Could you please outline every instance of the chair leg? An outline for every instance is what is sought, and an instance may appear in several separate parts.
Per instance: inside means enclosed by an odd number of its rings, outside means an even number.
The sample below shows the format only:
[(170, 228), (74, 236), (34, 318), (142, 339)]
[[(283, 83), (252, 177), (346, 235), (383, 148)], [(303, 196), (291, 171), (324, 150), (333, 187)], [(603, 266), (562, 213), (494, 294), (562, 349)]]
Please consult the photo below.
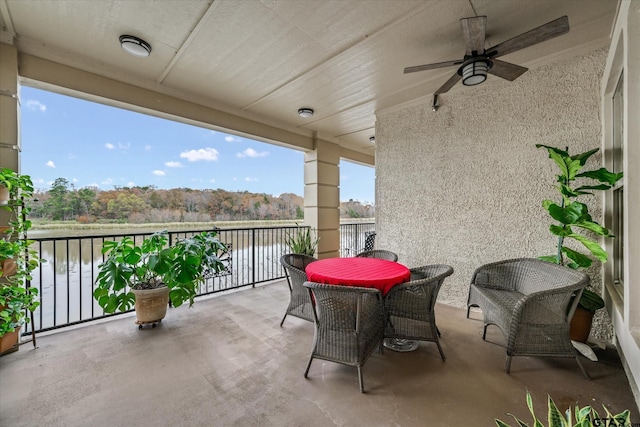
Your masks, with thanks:
[(361, 393), (364, 393), (364, 389), (362, 371), (361, 366), (358, 366), (357, 368), (358, 372), (359, 386)]
[(313, 356), (310, 357), (310, 358), (303, 377), (308, 378), (308, 374), (313, 358)]
[(582, 372), (584, 376), (587, 380), (591, 380), (591, 378), (583, 366), (579, 358), (579, 356), (576, 356), (576, 361)]
[(512, 356), (508, 355), (507, 356), (505, 364), (505, 370), (508, 375), (510, 373), (510, 369)]
[(487, 328), (489, 325), (490, 324), (485, 324), (483, 329), (483, 333), (482, 338), (484, 340), (486, 340), (486, 334)]
[(280, 327), (282, 327), (285, 320), (288, 314), (289, 313), (285, 313), (284, 317), (283, 317), (281, 322), (280, 323)]
[(440, 341), (436, 341), (436, 343), (438, 347), (442, 360), (445, 361), (446, 359), (446, 358), (439, 342)]
[(467, 308), (466, 318), (468, 319), (470, 314), (470, 309), (471, 307), (470, 304)]

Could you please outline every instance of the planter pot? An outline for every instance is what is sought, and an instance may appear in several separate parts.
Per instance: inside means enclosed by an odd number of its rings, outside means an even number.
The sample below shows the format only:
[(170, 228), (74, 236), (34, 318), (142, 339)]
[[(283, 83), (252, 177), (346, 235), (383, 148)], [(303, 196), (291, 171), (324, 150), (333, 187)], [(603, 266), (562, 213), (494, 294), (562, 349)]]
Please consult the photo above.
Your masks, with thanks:
[(132, 290), (136, 297), (135, 306), (137, 320), (136, 322), (141, 328), (143, 324), (153, 323), (154, 325), (165, 317), (169, 300), (169, 288), (166, 286), (154, 289)]
[(17, 266), (14, 260), (12, 259), (5, 259), (1, 261), (0, 262), (0, 266), (2, 271), (0, 277), (6, 277), (11, 276), (15, 274), (17, 270)]
[(0, 205), (4, 205), (8, 204), (8, 203), (10, 196), (9, 190), (4, 185), (0, 184)]
[(579, 306), (578, 306), (571, 321), (570, 326), (570, 339), (574, 341), (585, 343), (589, 336), (591, 330), (594, 313)]
[(0, 355), (4, 355), (4, 354), (13, 352), (18, 350), (18, 346), (19, 328), (12, 332), (8, 333), (1, 337), (0, 338)]

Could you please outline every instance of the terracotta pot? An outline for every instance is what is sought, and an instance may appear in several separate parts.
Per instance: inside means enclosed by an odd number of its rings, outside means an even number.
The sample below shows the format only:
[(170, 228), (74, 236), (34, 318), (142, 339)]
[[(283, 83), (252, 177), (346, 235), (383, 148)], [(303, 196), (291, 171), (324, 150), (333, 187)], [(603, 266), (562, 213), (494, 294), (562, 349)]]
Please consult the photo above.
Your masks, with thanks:
[(132, 290), (136, 297), (135, 306), (136, 315), (137, 319), (136, 324), (140, 325), (150, 323), (157, 323), (165, 317), (169, 300), (169, 288), (165, 286), (154, 289)]
[(570, 339), (574, 341), (585, 343), (589, 336), (591, 330), (594, 313), (579, 306), (578, 306), (571, 321), (570, 326)]
[(19, 350), (18, 344), (19, 328), (12, 332), (8, 333), (1, 337), (0, 338), (0, 354), (3, 354)]

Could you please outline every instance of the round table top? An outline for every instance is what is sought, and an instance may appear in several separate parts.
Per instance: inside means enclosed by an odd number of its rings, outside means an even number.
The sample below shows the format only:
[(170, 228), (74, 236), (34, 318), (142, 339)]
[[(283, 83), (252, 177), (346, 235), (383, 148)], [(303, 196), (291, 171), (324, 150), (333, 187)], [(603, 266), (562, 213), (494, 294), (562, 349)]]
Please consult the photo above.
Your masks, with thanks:
[(396, 262), (374, 258), (355, 257), (351, 258), (331, 258), (315, 261), (308, 265), (305, 270), (309, 281), (328, 284), (377, 288), (385, 295), (393, 286), (409, 281), (411, 277), (410, 270), (405, 266)]

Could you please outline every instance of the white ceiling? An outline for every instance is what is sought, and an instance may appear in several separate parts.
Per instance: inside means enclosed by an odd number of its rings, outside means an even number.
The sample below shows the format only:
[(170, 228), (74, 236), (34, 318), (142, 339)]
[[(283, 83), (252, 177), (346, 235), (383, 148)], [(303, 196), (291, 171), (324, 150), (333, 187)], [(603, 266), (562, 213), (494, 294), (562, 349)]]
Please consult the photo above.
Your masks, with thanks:
[[(375, 111), (423, 99), (431, 103), (431, 96), (455, 71), (455, 67), (404, 74), (404, 67), (463, 58), (465, 49), (459, 18), (487, 15), (486, 47), (491, 46), (565, 15), (569, 16), (570, 33), (500, 58), (529, 68), (536, 67), (608, 44), (618, 0), (0, 0), (1, 41), (15, 45), (19, 51), (128, 83), (144, 86), (262, 123), (304, 134), (316, 132), (320, 138), (339, 143), (344, 147), (370, 155), (375, 151), (369, 139), (375, 133)], [(152, 45), (151, 56), (143, 59), (132, 56), (121, 50), (118, 39), (121, 34), (132, 34), (145, 40)], [(299, 107), (312, 107), (316, 114), (310, 119), (301, 119), (296, 112)], [(473, 91), (458, 83), (451, 91)], [(517, 84), (517, 80), (510, 82), (500, 79), (502, 84)]]

